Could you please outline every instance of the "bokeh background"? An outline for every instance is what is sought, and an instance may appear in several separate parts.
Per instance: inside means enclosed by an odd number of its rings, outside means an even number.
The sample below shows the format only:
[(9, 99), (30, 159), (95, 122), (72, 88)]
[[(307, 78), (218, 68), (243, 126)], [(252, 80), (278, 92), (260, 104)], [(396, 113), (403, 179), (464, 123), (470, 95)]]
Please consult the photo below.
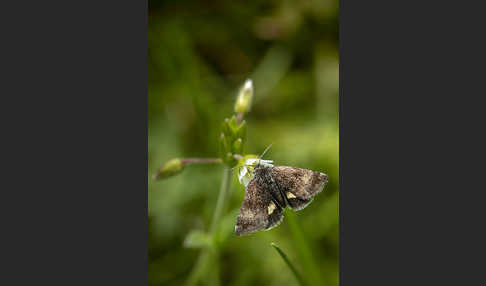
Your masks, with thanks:
[[(202, 268), (196, 285), (298, 285), (297, 281), (275, 249), (270, 246), (271, 242), (278, 244), (310, 284), (331, 286), (338, 285), (339, 247), (338, 200), (339, 182), (338, 63), (338, 0), (278, 1), (163, 1), (149, 0), (148, 47), (148, 97), (148, 185), (149, 285), (184, 285), (195, 270), (195, 264), (202, 251), (208, 251), (211, 258), (207, 266)], [(245, 116), (248, 126), (248, 135), (245, 149), (247, 154), (260, 154), (269, 144), (274, 143), (264, 158), (274, 160), (276, 165), (287, 165), (322, 171), (329, 175), (329, 184), (306, 209), (295, 213), (287, 212), (281, 225), (269, 231), (262, 231), (249, 236), (238, 237), (233, 234), (235, 222), (245, 190), (238, 182), (236, 175), (232, 176), (231, 189), (218, 230), (218, 242), (211, 244), (206, 236), (215, 207), (222, 176), (223, 165), (192, 165), (178, 175), (161, 181), (152, 181), (152, 174), (168, 160), (177, 157), (218, 157), (218, 138), (223, 120), (233, 115), (233, 107), (238, 90), (247, 78), (253, 79), (255, 93), (251, 112)]]

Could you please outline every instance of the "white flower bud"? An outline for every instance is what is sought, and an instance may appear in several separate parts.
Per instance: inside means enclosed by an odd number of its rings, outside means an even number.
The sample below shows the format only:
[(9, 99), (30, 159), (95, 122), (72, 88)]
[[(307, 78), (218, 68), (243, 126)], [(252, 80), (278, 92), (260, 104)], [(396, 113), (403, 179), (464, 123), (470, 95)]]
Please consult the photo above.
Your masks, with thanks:
[(253, 177), (253, 170), (256, 165), (259, 164), (264, 165), (262, 166), (272, 167), (273, 160), (264, 160), (252, 158), (251, 159), (247, 159), (244, 164), (240, 169), (238, 176), (239, 182), (246, 187)]
[(253, 84), (251, 79), (247, 79), (240, 91), (235, 104), (235, 112), (240, 113), (246, 113), (250, 110), (253, 96)]

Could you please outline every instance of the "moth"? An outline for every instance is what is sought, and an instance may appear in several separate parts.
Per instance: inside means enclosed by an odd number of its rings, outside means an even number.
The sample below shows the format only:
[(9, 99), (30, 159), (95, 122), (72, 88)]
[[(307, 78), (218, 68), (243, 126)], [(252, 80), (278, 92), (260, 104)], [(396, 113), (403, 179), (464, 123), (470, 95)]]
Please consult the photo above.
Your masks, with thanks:
[[(246, 185), (244, 198), (240, 210), (235, 227), (235, 234), (239, 236), (252, 233), (261, 230), (268, 230), (279, 225), (283, 219), (283, 211), (287, 206), (294, 211), (300, 210), (309, 205), (317, 194), (322, 191), (328, 180), (328, 176), (323, 173), (306, 169), (284, 166), (273, 166), (270, 160), (253, 159), (255, 164), (253, 171), (243, 170), (240, 174), (240, 182)], [(249, 171), (252, 178), (248, 182), (248, 173)]]

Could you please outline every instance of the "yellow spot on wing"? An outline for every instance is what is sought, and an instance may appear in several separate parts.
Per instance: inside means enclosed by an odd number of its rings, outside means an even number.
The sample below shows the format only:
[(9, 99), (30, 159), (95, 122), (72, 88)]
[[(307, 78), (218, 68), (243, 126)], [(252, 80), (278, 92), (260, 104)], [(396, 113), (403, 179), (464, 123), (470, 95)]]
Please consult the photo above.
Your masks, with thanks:
[(287, 192), (286, 194), (288, 199), (296, 198), (296, 196), (290, 192)]
[(269, 215), (272, 214), (276, 207), (274, 203), (272, 201), (268, 207), (268, 213)]

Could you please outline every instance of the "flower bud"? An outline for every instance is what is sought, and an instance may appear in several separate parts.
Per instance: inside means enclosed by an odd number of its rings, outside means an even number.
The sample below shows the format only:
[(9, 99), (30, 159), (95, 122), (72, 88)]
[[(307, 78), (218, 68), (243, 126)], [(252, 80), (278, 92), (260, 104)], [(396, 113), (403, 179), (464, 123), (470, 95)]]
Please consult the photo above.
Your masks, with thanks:
[(265, 166), (273, 166), (273, 160), (263, 160), (258, 157), (259, 156), (253, 155), (247, 155), (245, 156), (239, 160), (239, 164), (238, 164), (241, 168), (239, 169), (238, 178), (240, 183), (246, 187), (253, 177), (253, 171), (256, 164), (261, 164)]
[(240, 113), (246, 113), (250, 110), (253, 96), (253, 84), (251, 79), (247, 79), (240, 91), (235, 104), (235, 112)]
[(233, 153), (238, 154), (242, 154), (243, 150), (243, 140), (240, 138), (238, 138), (238, 139), (234, 141), (233, 146)]
[(155, 179), (162, 179), (170, 177), (175, 175), (183, 171), (184, 167), (183, 163), (180, 159), (176, 158), (169, 161), (165, 163), (165, 165), (161, 168), (159, 170), (153, 177)]

